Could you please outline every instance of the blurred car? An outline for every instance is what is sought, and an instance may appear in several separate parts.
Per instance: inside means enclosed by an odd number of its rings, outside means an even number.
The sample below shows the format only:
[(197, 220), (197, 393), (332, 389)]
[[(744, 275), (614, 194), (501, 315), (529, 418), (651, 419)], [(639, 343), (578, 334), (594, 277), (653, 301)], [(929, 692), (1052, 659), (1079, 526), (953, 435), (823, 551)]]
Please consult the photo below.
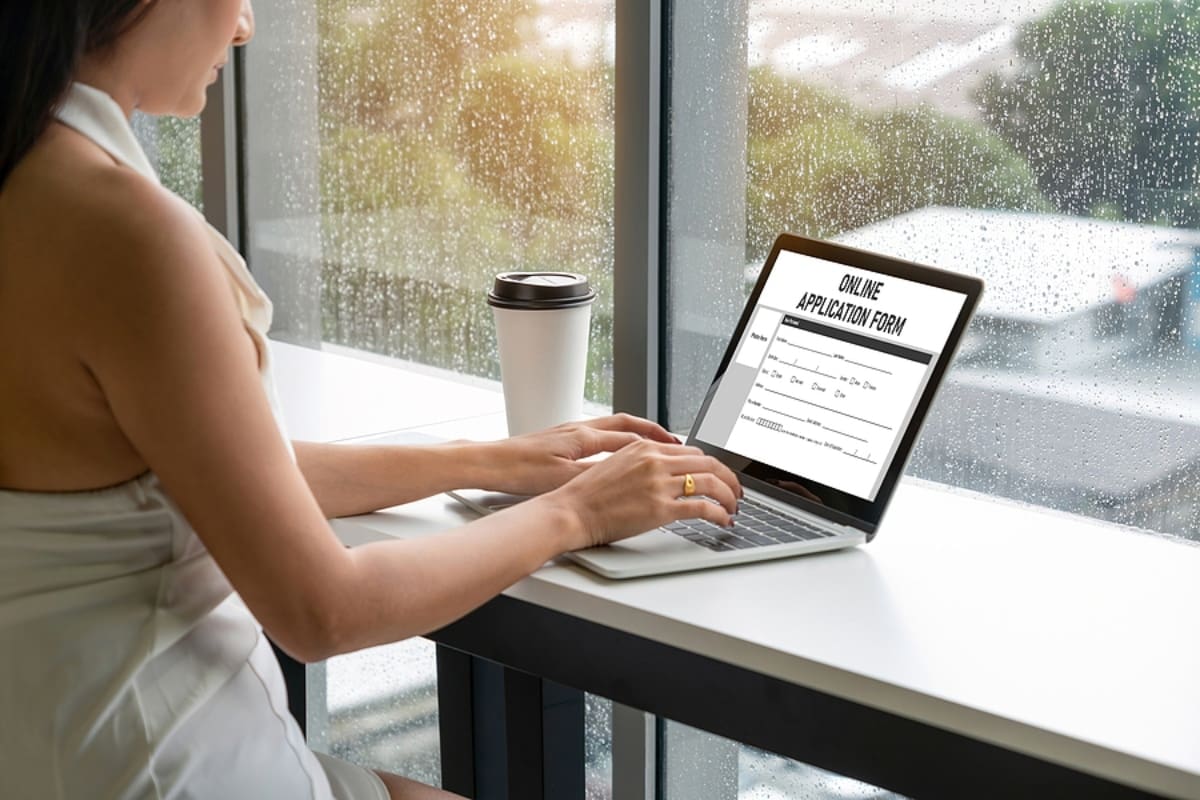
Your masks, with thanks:
[(990, 210), (926, 207), (839, 235), (841, 243), (984, 278), (986, 286), (982, 301), (957, 357), (960, 366), (980, 365), (989, 369), (1031, 372), (1071, 371), (1118, 358), (1136, 358), (1147, 350), (1191, 341), (1186, 333), (1199, 315), (1190, 296), (1200, 243), (1198, 231), (1067, 216)]

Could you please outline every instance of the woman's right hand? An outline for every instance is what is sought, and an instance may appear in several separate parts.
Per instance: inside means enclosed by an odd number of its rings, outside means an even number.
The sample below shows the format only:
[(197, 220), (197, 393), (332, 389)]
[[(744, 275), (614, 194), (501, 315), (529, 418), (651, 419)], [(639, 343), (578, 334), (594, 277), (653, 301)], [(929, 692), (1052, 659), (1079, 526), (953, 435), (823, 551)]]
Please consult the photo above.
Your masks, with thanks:
[[(571, 549), (580, 549), (608, 543), (643, 532), (679, 519), (702, 518), (722, 527), (730, 526), (743, 490), (731, 469), (694, 447), (652, 441), (647, 439), (628, 444), (603, 461), (595, 464), (560, 488), (543, 496), (548, 501), (561, 504), (580, 519), (581, 538)], [(684, 497), (685, 477), (690, 473), (696, 489), (691, 497)]]

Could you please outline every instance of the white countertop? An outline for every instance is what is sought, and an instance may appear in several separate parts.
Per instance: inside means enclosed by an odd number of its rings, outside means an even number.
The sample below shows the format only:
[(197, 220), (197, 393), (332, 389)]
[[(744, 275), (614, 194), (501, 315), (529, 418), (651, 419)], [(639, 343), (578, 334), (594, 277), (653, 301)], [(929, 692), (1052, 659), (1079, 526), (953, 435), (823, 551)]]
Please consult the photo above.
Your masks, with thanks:
[[(551, 564), (508, 590), (507, 595), (1151, 791), (1181, 797), (1200, 796), (1200, 549), (1095, 521), (905, 479), (874, 542), (853, 550), (716, 570), (625, 581), (608, 581), (571, 564)], [(334, 439), (408, 428), (447, 437), (494, 438), (504, 431), (499, 393), (279, 344), (282, 396), (294, 437)], [(396, 509), (336, 522), (338, 532), (350, 545), (384, 536), (426, 535), (471, 520), (471, 515), (441, 496)]]
[(453, 383), (437, 376), (437, 370), (409, 371), (390, 368), (379, 363), (277, 342), (270, 342), (276, 382), (288, 432), (293, 438), (314, 441), (335, 441), (426, 425), (476, 417), (482, 414), (504, 412), (501, 392), (480, 388), (478, 380)]

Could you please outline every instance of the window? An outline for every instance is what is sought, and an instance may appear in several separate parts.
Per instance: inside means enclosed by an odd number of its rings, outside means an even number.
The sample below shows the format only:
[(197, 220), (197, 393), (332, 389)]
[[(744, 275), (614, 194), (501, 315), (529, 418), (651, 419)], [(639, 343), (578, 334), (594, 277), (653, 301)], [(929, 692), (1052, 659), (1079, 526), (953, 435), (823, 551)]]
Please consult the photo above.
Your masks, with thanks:
[[(334, 344), (473, 376), (500, 377), (492, 320), (484, 296), (497, 272), (542, 269), (584, 273), (599, 294), (593, 310), (586, 397), (611, 408), (612, 364), (614, 7), (612, 0), (491, 0), (456, 5), (429, 0), (259, 0), (257, 38), (245, 52), (245, 159), (248, 262), (275, 305), (274, 338), (306, 345)], [(318, 748), (433, 783), (439, 782), (436, 677), (433, 646), (422, 639), (331, 660), (308, 670), (310, 737)], [(608, 783), (607, 702), (587, 698), (589, 796), (602, 796)]]
[(131, 123), (137, 138), (164, 186), (179, 195), (197, 208), (203, 210), (201, 159), (200, 118), (184, 119), (169, 117), (152, 117), (135, 112)]
[[(1075, 0), (815, 4), (798, 0), (692, 0), (663, 4), (663, 147), (662, 304), (653, 287), (639, 301), (652, 324), (631, 336), (661, 368), (665, 423), (679, 429), (690, 424), (771, 241), (779, 231), (829, 238), (985, 278), (989, 287), (908, 468), (916, 476), (1185, 538), (1200, 538), (1200, 208), (1200, 116), (1194, 80), (1200, 28), (1194, 7), (1166, 0), (1109, 3)], [(462, 5), (419, 0), (259, 0), (260, 35), (246, 55), (246, 209), (250, 264), (276, 303), (276, 337), (306, 344), (333, 343), (480, 376), (499, 376), (491, 325), (482, 297), (493, 273), (513, 269), (554, 268), (586, 273), (601, 291), (594, 313), (588, 397), (610, 404), (613, 380), (614, 246), (616, 128), (639, 109), (616, 108), (614, 6), (627, 0), (490, 0)], [(745, 748), (694, 740), (704, 758), (723, 748), (735, 797), (784, 796), (810, 777), (830, 796), (887, 796)], [(416, 719), (432, 694), (428, 645), (417, 641), (403, 659), (405, 676), (426, 676), (423, 694), (397, 690), (370, 706)], [(319, 680), (331, 700), (329, 725), (361, 688), (361, 668), (345, 661)], [(664, 775), (689, 745), (682, 727), (669, 725)], [(378, 732), (357, 726), (340, 745), (359, 753)], [(428, 778), (437, 754), (423, 753), (408, 772)], [(651, 58), (641, 79), (656, 91), (660, 77)], [(588, 749), (597, 764), (606, 760), (603, 734)], [(590, 703), (590, 720), (603, 719), (603, 704)], [(367, 667), (368, 682), (391, 668)]]
[(664, 750), (660, 766), (662, 773), (662, 795), (666, 798), (703, 798), (707, 800), (785, 800), (789, 798), (803, 798), (807, 800), (903, 800), (902, 796), (841, 775), (716, 736), (676, 722), (665, 721), (663, 727)]
[(1114, 4), (1069, 0), (1017, 4), (988, 0), (967, 5), (934, 0), (903, 6), (865, 1), (819, 9), (802, 2), (713, 2), (672, 4), (667, 148), (667, 405), (672, 424), (685, 426), (697, 409), (751, 284), (778, 231), (833, 239), (986, 279), (984, 299), (908, 466), (916, 476), (1181, 537), (1200, 538), (1200, 221), (1200, 114), (1193, 92), (1198, 11), (1166, 0)]
[[(440, 784), (441, 775), (436, 678), (435, 645), (426, 639), (413, 639), (332, 658), (319, 669), (309, 668), (307, 679), (309, 717), (306, 736), (311, 747), (365, 766), (392, 771), (435, 786)], [(584, 698), (584, 740), (585, 800), (607, 800), (612, 797), (612, 702), (587, 693)]]
[(435, 644), (425, 639), (413, 639), (331, 658), (319, 669), (309, 668), (307, 678), (309, 716), (306, 734), (310, 747), (361, 765), (394, 772), (437, 786), (441, 777), (436, 680)]
[(260, 39), (248, 51), (247, 105), (252, 262), (277, 307), (277, 336), (303, 343), (329, 342), (478, 376), (500, 377), (490, 310), (483, 300), (496, 272), (545, 269), (584, 273), (596, 287), (587, 398), (611, 406), (613, 215), (613, 2), (496, 0), (459, 5), (419, 0), (279, 0), (264, 5)]
[[(1200, 539), (1200, 209), (1195, 188), (1200, 167), (1200, 110), (1194, 88), (1199, 15), (1195, 7), (1164, 0), (1107, 3), (1072, 0), (887, 3), (814, 3), (797, 0), (679, 0), (669, 4), (665, 118), (665, 404), (671, 426), (686, 427), (698, 409), (760, 266), (779, 231), (826, 238), (985, 278), (989, 288), (908, 465), (908, 474), (1182, 538)], [(661, 768), (668, 797), (697, 797), (697, 779), (714, 798), (891, 797), (883, 791), (667, 722)]]

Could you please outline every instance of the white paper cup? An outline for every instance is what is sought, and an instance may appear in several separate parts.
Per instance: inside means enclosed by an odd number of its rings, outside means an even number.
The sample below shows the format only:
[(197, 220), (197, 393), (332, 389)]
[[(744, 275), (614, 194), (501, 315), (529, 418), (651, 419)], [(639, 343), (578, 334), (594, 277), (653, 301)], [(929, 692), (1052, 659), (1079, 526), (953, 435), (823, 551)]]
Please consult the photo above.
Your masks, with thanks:
[(541, 272), (517, 272), (498, 275), (488, 296), (495, 321), (509, 436), (515, 436), (581, 418), (588, 349), (590, 314), (595, 295), (584, 276), (571, 273)]

